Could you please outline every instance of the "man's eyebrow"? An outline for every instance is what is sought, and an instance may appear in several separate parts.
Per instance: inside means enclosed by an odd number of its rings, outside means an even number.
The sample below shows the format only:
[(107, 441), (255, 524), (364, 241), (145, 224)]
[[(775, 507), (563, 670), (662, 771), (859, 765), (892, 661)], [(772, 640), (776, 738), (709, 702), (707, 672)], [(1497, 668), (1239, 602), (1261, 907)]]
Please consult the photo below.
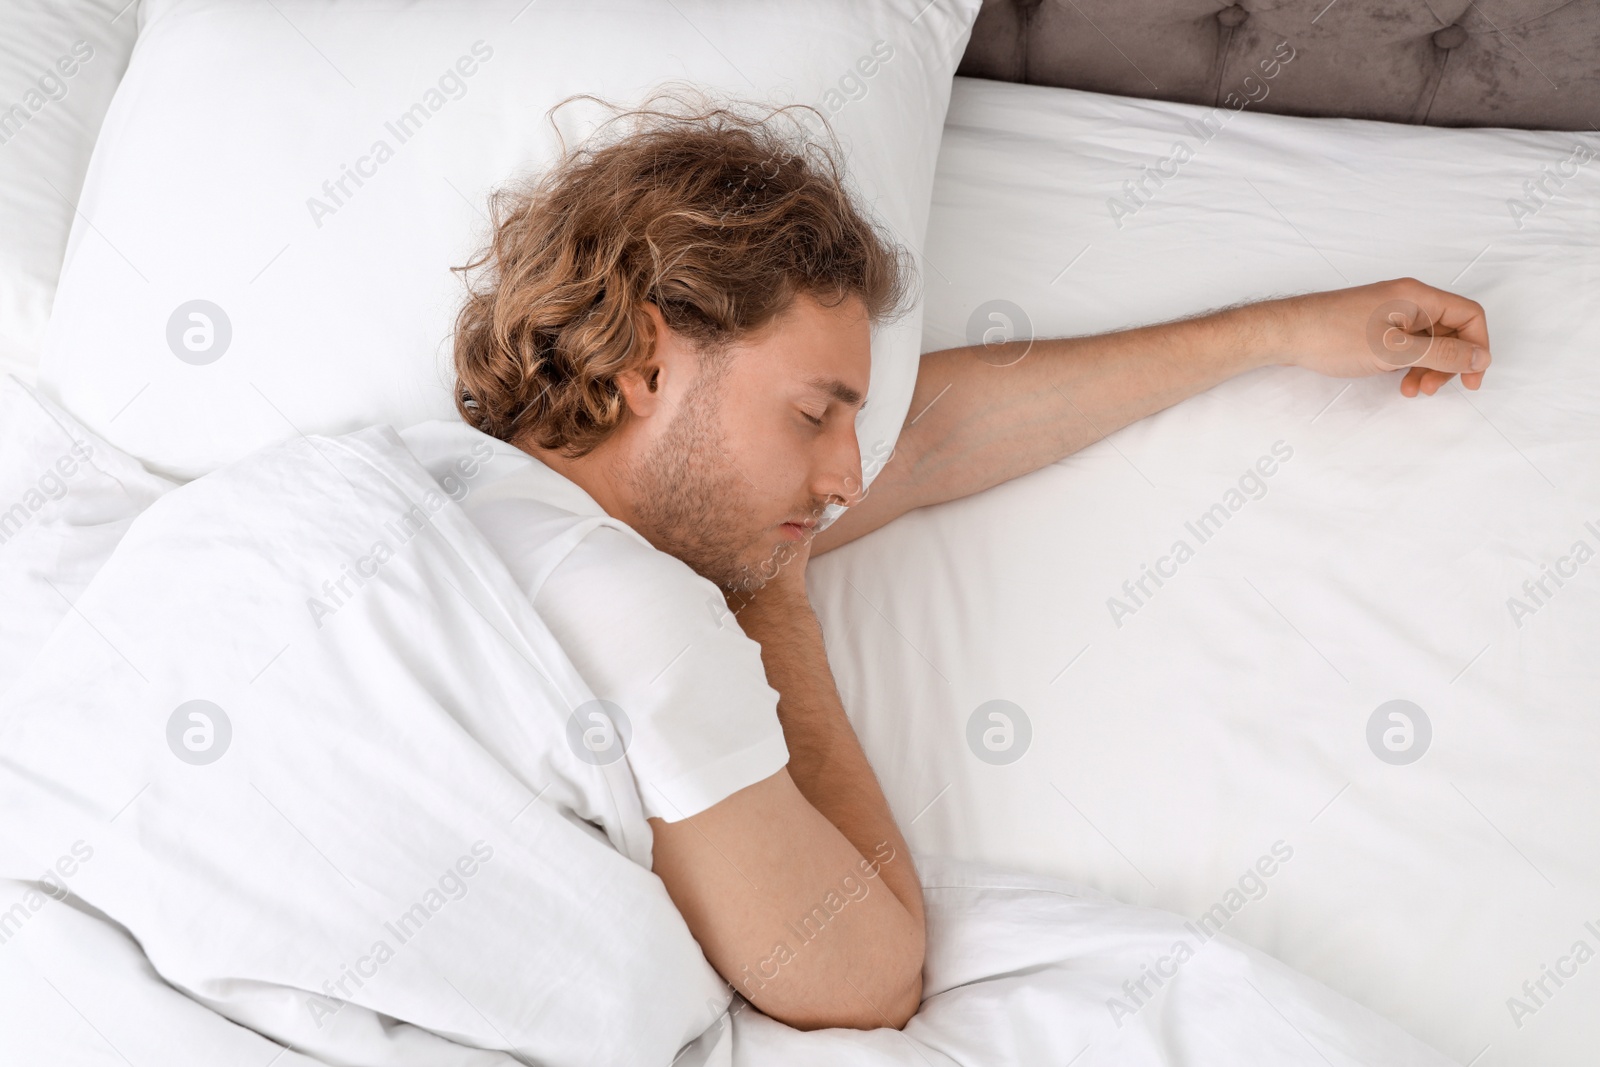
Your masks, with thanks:
[(814, 389), (827, 393), (832, 397), (847, 405), (859, 405), (858, 410), (866, 407), (866, 401), (863, 395), (840, 380), (818, 376), (814, 376), (804, 379), (806, 385)]

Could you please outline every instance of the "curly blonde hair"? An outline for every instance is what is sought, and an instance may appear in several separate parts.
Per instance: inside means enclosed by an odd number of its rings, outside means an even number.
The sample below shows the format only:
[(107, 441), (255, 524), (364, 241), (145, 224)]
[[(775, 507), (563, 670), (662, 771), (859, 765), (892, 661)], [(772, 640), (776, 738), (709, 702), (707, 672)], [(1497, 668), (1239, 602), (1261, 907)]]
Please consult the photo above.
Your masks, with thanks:
[[(528, 182), (499, 189), (490, 198), (492, 237), (484, 250), (455, 271), (471, 277), (453, 337), (457, 409), (469, 424), (504, 441), (554, 450), (574, 458), (587, 454), (620, 425), (627, 411), (617, 385), (618, 375), (647, 361), (653, 349), (654, 330), (643, 304), (654, 303), (670, 328), (692, 339), (704, 364), (715, 371), (731, 344), (760, 331), (804, 292), (830, 308), (852, 295), (861, 300), (875, 326), (909, 310), (914, 272), (910, 254), (879, 229), (844, 187), (833, 129), (815, 109), (792, 105), (758, 111), (737, 102), (710, 102), (702, 90), (688, 101), (669, 89), (603, 123), (576, 151), (563, 146), (557, 164)], [(778, 128), (772, 119), (797, 109), (817, 116), (830, 144)]]

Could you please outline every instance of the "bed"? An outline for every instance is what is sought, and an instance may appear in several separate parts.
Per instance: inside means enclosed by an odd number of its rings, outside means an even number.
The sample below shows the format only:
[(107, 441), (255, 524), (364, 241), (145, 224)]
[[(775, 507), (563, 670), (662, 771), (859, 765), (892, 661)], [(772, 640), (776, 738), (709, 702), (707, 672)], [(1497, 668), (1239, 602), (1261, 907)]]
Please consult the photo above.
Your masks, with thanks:
[[(1089, 85), (1032, 85), (1052, 19), (1118, 31), (1099, 8), (986, 4), (962, 68), (943, 119), (922, 258), (921, 350), (1110, 330), (1252, 299), (1408, 275), (1477, 298), (1487, 310), (1497, 360), (1481, 391), (1403, 399), (1390, 376), (1341, 383), (1283, 366), (1248, 373), (1116, 433), (1048, 468), (966, 499), (918, 511), (811, 563), (808, 580), (843, 700), (929, 885), (939, 991), (906, 1033), (798, 1035), (734, 1003), (712, 1001), (674, 1063), (1016, 1063), (1209, 1062), (1202, 1033), (1238, 1025), (1256, 1035), (1257, 1062), (1442, 1062), (1423, 1045), (1468, 1066), (1588, 1063), (1600, 1040), (1600, 941), (1595, 637), (1600, 636), (1600, 381), (1583, 340), (1600, 322), (1600, 213), (1591, 194), (1600, 139), (1559, 110), (1524, 111), (1455, 93), (1451, 63), (1416, 64), (1403, 109), (1346, 99), (1288, 114), (1244, 82), (1287, 88), (1318, 53), (1268, 26), (1189, 19), (1219, 41), (1172, 99), (1155, 99), (1081, 56)], [(442, 1014), (431, 1031), (396, 1013), (344, 1014), (365, 1061), (309, 1052), (250, 990), (179, 981), (182, 961), (77, 897), (0, 942), (0, 1052), (6, 1060), (108, 1063), (534, 1062), (492, 1004)], [(76, 441), (93, 441), (100, 480), (65, 495), (94, 536), (36, 567), (70, 594), (48, 609), (52, 636), (7, 629), (0, 650), (8, 712), (46, 700), (36, 660), (92, 678), (94, 618), (66, 607), (132, 523), (188, 480), (106, 439), (115, 408), (59, 406), (19, 356), (0, 424), (0, 470), (18, 495)], [(1107, 991), (1153, 962), (1186, 922), (1225, 934), (1152, 1003), (1165, 1043), (1119, 1049)], [(351, 445), (374, 465), (418, 437), (409, 431)], [(2, 840), (19, 854), (74, 863), (15, 827)], [(1247, 1013), (1204, 996), (1249, 981), (1261, 999)], [(320, 469), (289, 441), (276, 461), (309, 486)], [(1496, 110), (1533, 130), (1395, 126), (1406, 119), (1494, 126)], [(461, 528), (456, 546), (492, 591), (493, 570)], [(677, 971), (679, 1000), (702, 991), (692, 959)], [(0, 881), (7, 906), (29, 888), (14, 876)], [(1099, 1017), (1074, 1029), (1067, 1003)], [(1563, 106), (1591, 100), (1580, 78)], [(1594, 19), (1555, 28), (1577, 40)]]

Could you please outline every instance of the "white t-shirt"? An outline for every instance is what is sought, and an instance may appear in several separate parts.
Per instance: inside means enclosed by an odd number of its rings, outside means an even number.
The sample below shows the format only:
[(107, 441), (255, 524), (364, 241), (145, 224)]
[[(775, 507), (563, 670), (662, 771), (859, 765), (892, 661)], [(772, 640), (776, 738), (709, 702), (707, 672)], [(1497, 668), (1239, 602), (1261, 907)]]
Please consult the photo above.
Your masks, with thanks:
[[(776, 710), (779, 694), (767, 682), (759, 645), (744, 633), (716, 585), (630, 529), (599, 525), (581, 538), (541, 581), (533, 562), (541, 524), (549, 531), (549, 511), (529, 505), (541, 501), (573, 516), (605, 516), (605, 510), (580, 486), (531, 455), (458, 422), (443, 420), (410, 428), (402, 435), (409, 448), (460, 505), (496, 551), (596, 697), (621, 707), (632, 729), (625, 753), (647, 816), (674, 822), (705, 810), (731, 794), (773, 775), (788, 763), (788, 751)], [(459, 457), (482, 458), (492, 448), (489, 460), (458, 466)]]

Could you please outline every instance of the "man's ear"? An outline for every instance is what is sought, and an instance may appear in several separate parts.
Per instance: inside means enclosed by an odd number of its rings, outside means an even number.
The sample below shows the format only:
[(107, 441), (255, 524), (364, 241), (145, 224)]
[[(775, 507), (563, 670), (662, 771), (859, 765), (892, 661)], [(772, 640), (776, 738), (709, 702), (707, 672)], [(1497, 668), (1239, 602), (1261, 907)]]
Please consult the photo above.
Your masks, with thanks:
[(636, 321), (638, 343), (649, 354), (634, 366), (618, 375), (617, 386), (631, 414), (638, 417), (648, 417), (662, 409), (663, 346), (671, 343), (672, 332), (666, 325), (658, 307), (654, 303), (646, 301)]

